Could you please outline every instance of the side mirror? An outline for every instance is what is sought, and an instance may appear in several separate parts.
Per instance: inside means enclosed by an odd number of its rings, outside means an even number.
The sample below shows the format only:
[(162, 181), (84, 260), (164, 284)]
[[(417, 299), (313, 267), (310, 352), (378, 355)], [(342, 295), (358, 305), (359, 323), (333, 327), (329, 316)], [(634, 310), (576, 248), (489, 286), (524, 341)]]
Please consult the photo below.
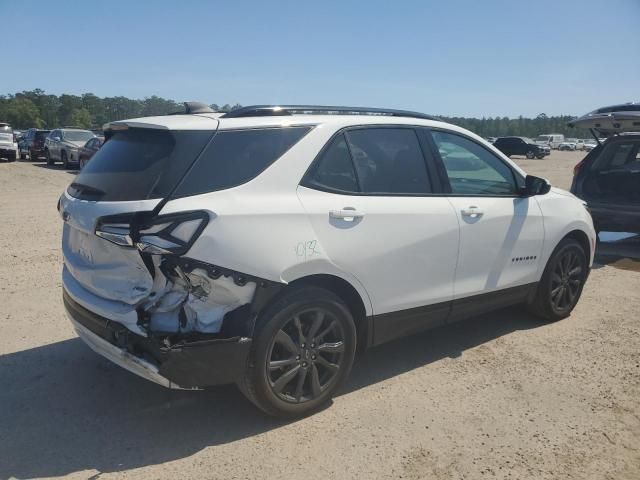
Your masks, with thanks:
[(551, 185), (546, 179), (530, 175), (527, 175), (525, 179), (525, 185), (523, 189), (524, 196), (529, 196), (542, 195), (546, 194), (550, 191)]
[(56, 136), (52, 138), (54, 139), (53, 140), (57, 142), (58, 142), (62, 139), (60, 137)]

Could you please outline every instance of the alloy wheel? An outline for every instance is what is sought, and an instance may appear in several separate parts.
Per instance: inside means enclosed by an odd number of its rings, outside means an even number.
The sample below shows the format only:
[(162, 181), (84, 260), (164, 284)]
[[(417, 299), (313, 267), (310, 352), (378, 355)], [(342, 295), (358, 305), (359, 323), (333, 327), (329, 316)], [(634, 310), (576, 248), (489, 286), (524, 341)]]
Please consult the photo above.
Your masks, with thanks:
[(266, 371), (268, 383), (273, 393), (280, 399), (290, 403), (303, 403), (317, 398), (334, 383), (343, 364), (345, 348), (345, 333), (341, 324), (331, 312), (321, 308), (310, 308), (291, 317), (276, 334), (272, 340), (267, 358)]
[(551, 291), (550, 298), (553, 308), (557, 311), (561, 311), (572, 307), (578, 298), (583, 280), (584, 265), (576, 250), (570, 249), (563, 253), (558, 259), (551, 275)]

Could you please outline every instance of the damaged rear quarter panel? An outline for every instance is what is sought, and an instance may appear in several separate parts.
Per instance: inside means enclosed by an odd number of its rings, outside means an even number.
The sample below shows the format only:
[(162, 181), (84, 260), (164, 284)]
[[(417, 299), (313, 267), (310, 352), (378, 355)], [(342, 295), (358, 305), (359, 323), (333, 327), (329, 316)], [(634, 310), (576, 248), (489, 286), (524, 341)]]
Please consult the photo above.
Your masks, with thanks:
[(251, 184), (261, 179), (261, 176), (248, 184), (228, 190), (173, 200), (167, 203), (162, 213), (172, 213), (187, 210), (212, 209), (208, 225), (187, 253), (190, 258), (205, 259), (210, 263), (270, 281), (285, 284), (310, 275), (325, 274), (339, 277), (350, 283), (358, 292), (363, 300), (367, 315), (372, 314), (371, 304), (365, 289), (356, 278), (336, 267), (326, 255), (295, 192), (296, 184), (292, 185), (291, 192), (274, 193), (267, 189), (262, 190)]

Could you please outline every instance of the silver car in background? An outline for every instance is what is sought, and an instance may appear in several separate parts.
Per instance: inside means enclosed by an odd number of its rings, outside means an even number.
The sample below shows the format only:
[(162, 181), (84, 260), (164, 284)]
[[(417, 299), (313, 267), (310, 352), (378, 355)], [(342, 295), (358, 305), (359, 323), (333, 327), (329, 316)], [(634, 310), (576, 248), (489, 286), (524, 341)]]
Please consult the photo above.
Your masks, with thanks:
[(62, 162), (64, 168), (69, 168), (70, 164), (78, 164), (80, 151), (87, 141), (95, 137), (92, 131), (82, 129), (70, 128), (54, 129), (45, 140), (45, 155), (48, 165), (53, 165), (58, 161)]

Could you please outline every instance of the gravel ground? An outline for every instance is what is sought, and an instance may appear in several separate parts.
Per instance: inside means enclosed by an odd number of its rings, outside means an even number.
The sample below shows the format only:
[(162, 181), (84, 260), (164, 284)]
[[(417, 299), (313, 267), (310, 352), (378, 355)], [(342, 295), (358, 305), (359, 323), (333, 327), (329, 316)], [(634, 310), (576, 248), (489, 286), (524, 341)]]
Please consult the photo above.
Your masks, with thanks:
[[(354, 368), (350, 381), (328, 409), (303, 420), (288, 422), (263, 417), (231, 386), (204, 392), (172, 392), (138, 378), (94, 354), (77, 339), (63, 312), (60, 287), (60, 222), (56, 210), (57, 197), (73, 177), (72, 172), (48, 168), (41, 163), (0, 163), (0, 354), (0, 478), (69, 477), (82, 478), (305, 478), (395, 478), (478, 479), (482, 478), (589, 479), (640, 479), (640, 263), (614, 255), (617, 247), (609, 246), (609, 255), (593, 271), (579, 304), (570, 319), (548, 325), (517, 309), (509, 309), (390, 343), (370, 351)], [(544, 160), (515, 160), (531, 173), (548, 177), (555, 185), (569, 188), (572, 167), (583, 155), (578, 152), (555, 152)], [(639, 253), (640, 245), (631, 241), (624, 252)]]

